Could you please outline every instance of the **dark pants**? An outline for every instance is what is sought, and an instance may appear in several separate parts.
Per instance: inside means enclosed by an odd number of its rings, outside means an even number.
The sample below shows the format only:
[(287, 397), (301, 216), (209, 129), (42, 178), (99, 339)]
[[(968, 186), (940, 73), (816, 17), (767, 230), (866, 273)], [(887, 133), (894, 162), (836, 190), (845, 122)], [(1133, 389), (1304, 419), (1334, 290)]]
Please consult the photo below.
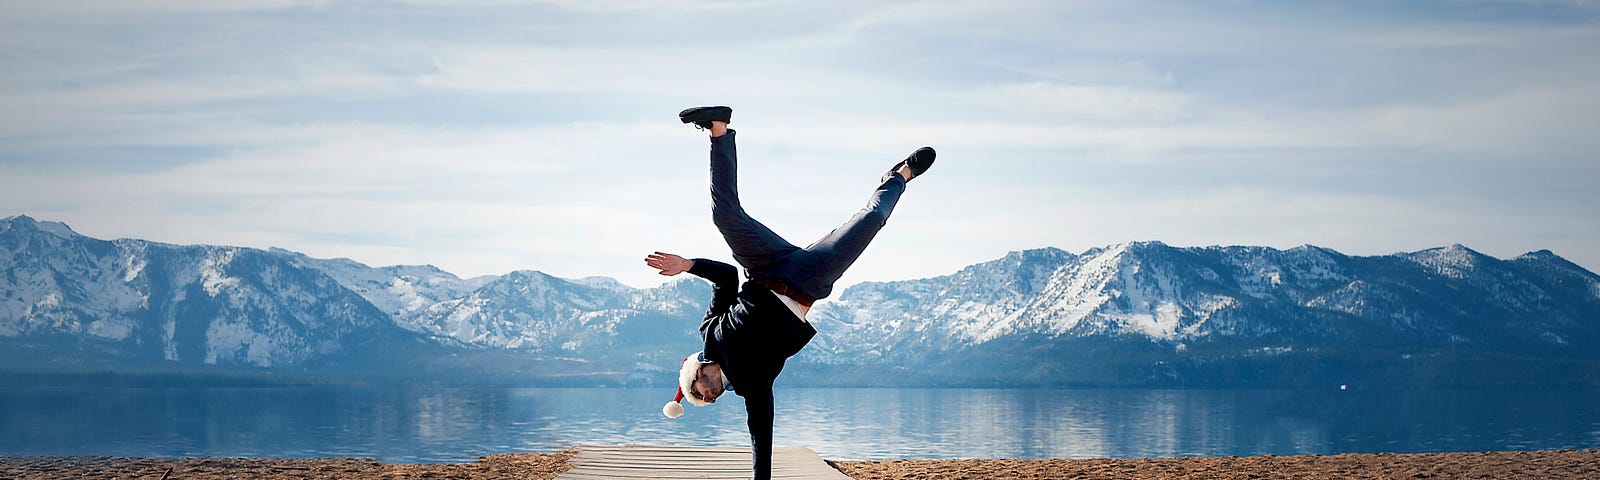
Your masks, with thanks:
[(763, 277), (784, 282), (813, 301), (829, 297), (834, 284), (858, 258), (885, 223), (906, 187), (905, 178), (893, 174), (873, 192), (865, 208), (854, 215), (841, 226), (805, 248), (795, 246), (747, 214), (740, 203), (737, 188), (737, 159), (734, 130), (730, 130), (722, 136), (711, 138), (710, 164), (714, 222), (732, 251), (734, 259), (753, 277)]

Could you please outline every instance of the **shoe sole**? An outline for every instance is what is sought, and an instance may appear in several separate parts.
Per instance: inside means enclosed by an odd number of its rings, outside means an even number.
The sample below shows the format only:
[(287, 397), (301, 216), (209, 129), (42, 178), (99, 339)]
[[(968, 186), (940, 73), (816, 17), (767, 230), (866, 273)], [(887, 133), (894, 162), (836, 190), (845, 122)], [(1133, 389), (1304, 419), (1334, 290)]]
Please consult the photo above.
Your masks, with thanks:
[[(921, 147), (910, 157), (902, 162), (910, 167), (914, 176), (920, 176), (929, 169), (936, 159), (937, 155), (936, 151), (930, 147)], [(917, 153), (921, 152), (927, 150), (929, 157), (926, 162), (914, 162), (918, 157)]]
[(731, 108), (724, 106), (711, 106), (707, 107), (693, 107), (680, 112), (679, 117), (683, 124), (717, 121), (721, 121), (726, 123), (731, 121)]

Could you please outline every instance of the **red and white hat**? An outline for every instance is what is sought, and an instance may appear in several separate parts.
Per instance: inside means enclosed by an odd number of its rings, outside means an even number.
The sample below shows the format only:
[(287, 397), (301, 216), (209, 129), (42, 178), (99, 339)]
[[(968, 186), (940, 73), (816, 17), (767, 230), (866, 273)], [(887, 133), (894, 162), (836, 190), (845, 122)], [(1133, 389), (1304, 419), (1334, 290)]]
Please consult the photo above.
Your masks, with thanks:
[(686, 399), (692, 404), (699, 406), (704, 406), (712, 404), (685, 393), (692, 392), (692, 385), (698, 375), (699, 368), (705, 363), (702, 359), (704, 352), (695, 352), (684, 359), (680, 366), (679, 377), (679, 386), (674, 400), (665, 404), (662, 411), (664, 415), (670, 418), (677, 418), (683, 414), (684, 410), (680, 402)]

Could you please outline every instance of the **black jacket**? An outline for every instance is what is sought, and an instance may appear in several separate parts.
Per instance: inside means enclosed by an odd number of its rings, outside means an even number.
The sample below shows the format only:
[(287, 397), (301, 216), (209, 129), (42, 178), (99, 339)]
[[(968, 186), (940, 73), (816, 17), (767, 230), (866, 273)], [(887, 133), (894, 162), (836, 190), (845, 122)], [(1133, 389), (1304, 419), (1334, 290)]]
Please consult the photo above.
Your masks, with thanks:
[(718, 363), (737, 394), (744, 398), (747, 410), (747, 421), (752, 441), (755, 479), (770, 478), (773, 419), (775, 414), (772, 387), (786, 360), (801, 350), (817, 332), (810, 324), (800, 319), (768, 289), (751, 282), (739, 283), (738, 270), (731, 265), (711, 260), (697, 258), (688, 273), (710, 280), (713, 285), (713, 298), (699, 330), (704, 339), (705, 360)]

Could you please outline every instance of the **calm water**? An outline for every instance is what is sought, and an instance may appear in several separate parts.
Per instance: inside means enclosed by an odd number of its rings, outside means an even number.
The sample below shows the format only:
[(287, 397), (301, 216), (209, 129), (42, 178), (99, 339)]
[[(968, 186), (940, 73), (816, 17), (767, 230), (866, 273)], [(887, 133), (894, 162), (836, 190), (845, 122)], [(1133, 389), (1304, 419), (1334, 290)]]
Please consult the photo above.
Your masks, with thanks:
[[(1415, 452), (1600, 448), (1600, 393), (1484, 391), (1385, 392), (1327, 391), (787, 389), (778, 391), (778, 445), (810, 447), (829, 459), (958, 458), (1081, 458), (1201, 456), (1367, 452)], [(742, 403), (736, 396), (673, 420), (661, 417), (660, 408), (673, 392), (665, 389), (231, 388), (116, 388), (0, 388), (0, 455), (231, 456), (260, 457), (376, 457), (388, 463), (467, 462), (482, 454), (548, 452), (579, 444), (640, 443), (747, 446)]]

